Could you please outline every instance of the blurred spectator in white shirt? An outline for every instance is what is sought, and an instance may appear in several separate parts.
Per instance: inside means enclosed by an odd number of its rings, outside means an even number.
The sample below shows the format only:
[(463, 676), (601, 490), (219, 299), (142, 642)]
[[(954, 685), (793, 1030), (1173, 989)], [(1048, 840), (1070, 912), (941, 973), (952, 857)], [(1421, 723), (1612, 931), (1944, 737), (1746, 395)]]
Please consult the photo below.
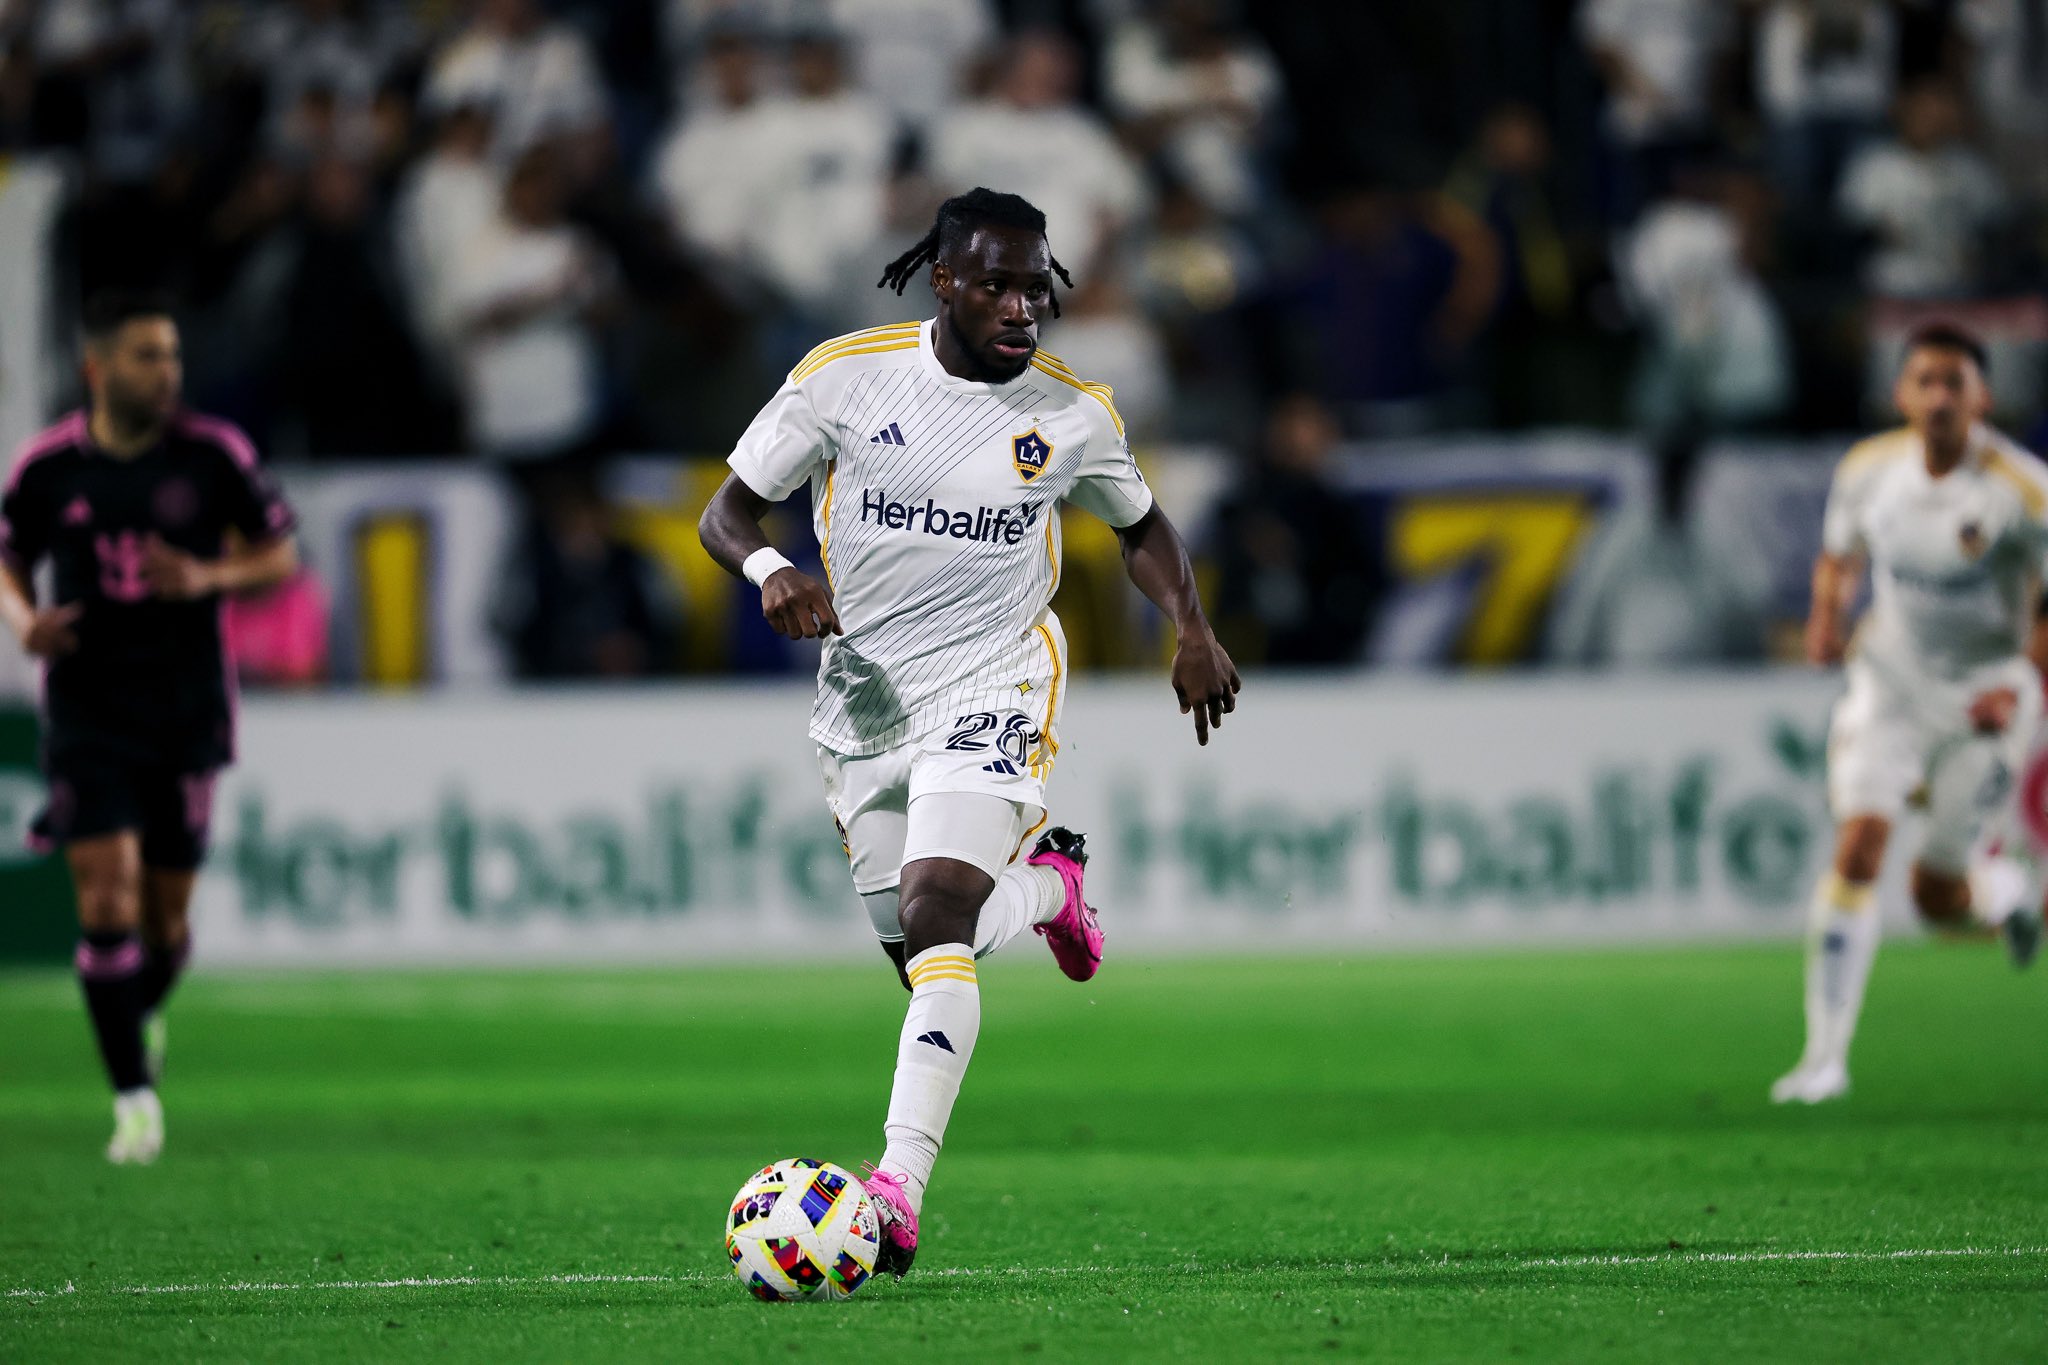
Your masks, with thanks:
[(730, 211), (744, 214), (742, 263), (781, 298), (813, 316), (830, 313), (846, 260), (871, 254), (882, 225), (893, 134), (891, 120), (879, 104), (846, 86), (843, 49), (833, 33), (814, 30), (800, 33), (789, 49), (790, 97), (762, 103), (744, 115), (742, 132), (727, 155), (744, 157), (751, 165), (743, 200)]
[(448, 109), (440, 118), (430, 150), (411, 169), (393, 208), (393, 229), (400, 273), (406, 287), (408, 309), (422, 349), (447, 383), (454, 382), (460, 330), (453, 289), (465, 251), (496, 215), (502, 192), (500, 175), (489, 156), (492, 123), (485, 107), (471, 104)]
[(921, 129), (960, 95), (969, 66), (992, 46), (1000, 32), (992, 0), (829, 0), (829, 18), (847, 44), (854, 85), (883, 105), (902, 128)]
[(1622, 253), (1622, 274), (1632, 302), (1646, 327), (1648, 348), (1636, 381), (1637, 421), (1657, 435), (1697, 428), (1719, 430), (1750, 425), (1780, 413), (1790, 400), (1792, 376), (1789, 343), (1780, 314), (1753, 266), (1756, 220), (1743, 221), (1755, 204), (1755, 184), (1740, 177), (1692, 173), (1681, 178), (1683, 191), (1648, 208)]
[(1843, 165), (1860, 146), (1880, 132), (1894, 96), (1898, 58), (1898, 25), (1894, 13), (1882, 0), (1768, 0), (1759, 22), (1755, 59), (1755, 82), (1759, 104), (1768, 124), (1767, 146), (1781, 191), (1818, 207), (1830, 203)]
[(1609, 207), (1616, 219), (1627, 222), (1644, 203), (1662, 192), (1673, 166), (1713, 133), (1722, 63), (1736, 36), (1733, 7), (1722, 0), (1588, 0), (1578, 14), (1581, 36), (1606, 84), (1608, 132), (1620, 159)]
[(500, 212), (461, 250), (452, 287), (452, 306), (459, 321), (467, 424), (471, 446), (487, 454), (510, 460), (544, 459), (569, 453), (595, 438), (604, 417), (599, 323), (613, 299), (615, 268), (594, 240), (565, 219), (566, 184), (553, 149), (545, 142), (524, 153), (508, 175)]
[(290, 140), (291, 132), (283, 126), (310, 93), (323, 92), (332, 100), (337, 122), (346, 125), (368, 125), (377, 93), (420, 48), (419, 30), (403, 10), (371, 0), (290, 0), (252, 12), (234, 37), (235, 55), (265, 86), (274, 139)]
[(761, 55), (747, 29), (731, 26), (707, 35), (696, 65), (700, 90), (684, 108), (656, 153), (652, 165), (652, 189), (676, 242), (715, 265), (736, 269), (744, 255), (751, 229), (751, 199), (762, 174), (748, 141), (763, 101)]
[(1077, 102), (1078, 64), (1071, 44), (1057, 33), (1034, 31), (1018, 35), (999, 59), (997, 85), (988, 99), (956, 107), (941, 115), (930, 130), (928, 157), (932, 180), (949, 195), (982, 186), (1023, 196), (1046, 214), (1050, 247), (1078, 280), (1145, 205), (1145, 190), (1135, 166), (1098, 117)]
[(2014, 189), (2037, 203), (2048, 202), (2048, 0), (1960, 0), (1956, 22), (1969, 47), (1968, 62), (1972, 92), (1998, 163)]
[(591, 145), (604, 140), (610, 123), (609, 98), (593, 53), (582, 35), (566, 24), (550, 22), (538, 0), (473, 0), (473, 21), (434, 58), (422, 100), (430, 112), (481, 102), (494, 110), (495, 154), (506, 163), (542, 139), (552, 140), (567, 154), (571, 174), (578, 174), (596, 154)]
[(1924, 299), (1964, 297), (1978, 288), (1982, 239), (2005, 217), (2009, 200), (1993, 168), (1964, 141), (1964, 112), (1957, 94), (1944, 83), (1928, 79), (1908, 89), (1897, 104), (1897, 140), (1867, 147), (1848, 165), (1839, 194), (1841, 212), (1851, 223), (1872, 233), (1876, 242), (1863, 271), (1868, 288), (1887, 297)]
[(1122, 25), (1111, 40), (1104, 62), (1107, 103), (1138, 146), (1157, 150), (1172, 173), (1191, 186), (1218, 212), (1237, 216), (1253, 209), (1260, 189), (1259, 153), (1285, 94), (1278, 66), (1266, 48), (1226, 23), (1221, 0), (1160, 0), (1146, 19)]

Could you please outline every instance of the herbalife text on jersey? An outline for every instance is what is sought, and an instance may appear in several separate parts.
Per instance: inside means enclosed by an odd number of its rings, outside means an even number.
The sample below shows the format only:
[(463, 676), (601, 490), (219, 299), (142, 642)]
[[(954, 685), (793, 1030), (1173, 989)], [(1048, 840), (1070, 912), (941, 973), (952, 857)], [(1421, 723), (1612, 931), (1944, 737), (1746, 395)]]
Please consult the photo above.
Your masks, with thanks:
[(1040, 508), (1028, 502), (1011, 508), (982, 506), (972, 512), (945, 510), (930, 497), (921, 505), (891, 501), (885, 490), (863, 489), (861, 521), (873, 520), (887, 529), (915, 529), (932, 535), (1017, 545), (1036, 522)]

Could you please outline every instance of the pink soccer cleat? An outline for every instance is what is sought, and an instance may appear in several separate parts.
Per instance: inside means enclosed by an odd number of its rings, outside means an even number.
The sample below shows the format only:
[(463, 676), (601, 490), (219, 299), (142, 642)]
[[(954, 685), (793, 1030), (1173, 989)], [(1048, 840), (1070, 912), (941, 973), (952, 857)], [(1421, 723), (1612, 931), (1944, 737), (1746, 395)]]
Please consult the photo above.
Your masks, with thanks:
[(900, 1177), (866, 1163), (863, 1184), (875, 1206), (882, 1225), (881, 1245), (875, 1263), (875, 1272), (892, 1274), (900, 1279), (911, 1267), (917, 1251), (919, 1222)]
[(1056, 869), (1067, 892), (1064, 906), (1052, 921), (1034, 926), (1036, 932), (1044, 937), (1060, 968), (1071, 980), (1088, 981), (1099, 971), (1105, 938), (1094, 909), (1084, 901), (1083, 880), (1086, 862), (1085, 837), (1062, 827), (1053, 827), (1041, 837), (1027, 863)]

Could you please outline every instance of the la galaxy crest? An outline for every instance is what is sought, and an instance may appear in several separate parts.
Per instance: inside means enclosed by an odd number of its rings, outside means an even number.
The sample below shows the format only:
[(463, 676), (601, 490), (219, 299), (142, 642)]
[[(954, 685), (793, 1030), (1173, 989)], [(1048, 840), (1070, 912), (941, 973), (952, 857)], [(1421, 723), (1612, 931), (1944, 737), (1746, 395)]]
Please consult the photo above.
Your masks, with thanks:
[(1987, 540), (1979, 522), (1974, 521), (1964, 522), (1959, 529), (1958, 538), (1960, 547), (1965, 556), (1972, 560), (1981, 559), (1987, 548)]
[(1012, 437), (1013, 464), (1022, 479), (1028, 483), (1044, 472), (1047, 467), (1054, 448), (1035, 427), (1030, 432)]

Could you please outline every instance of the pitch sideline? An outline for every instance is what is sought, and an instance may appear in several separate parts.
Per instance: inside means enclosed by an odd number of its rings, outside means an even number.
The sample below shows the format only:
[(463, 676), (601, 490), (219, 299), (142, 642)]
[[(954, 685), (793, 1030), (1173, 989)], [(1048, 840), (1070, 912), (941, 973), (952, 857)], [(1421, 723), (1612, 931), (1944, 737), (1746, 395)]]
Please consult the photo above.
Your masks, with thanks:
[[(1588, 1255), (1553, 1257), (1441, 1257), (1430, 1260), (1333, 1261), (1269, 1267), (1189, 1263), (1163, 1266), (960, 1267), (931, 1271), (930, 1278), (1025, 1278), (1169, 1271), (1237, 1273), (1267, 1269), (1380, 1272), (1451, 1268), (1491, 1271), (1600, 1268), (1662, 1265), (1697, 1266), (1819, 1261), (1873, 1262), (1976, 1257), (2019, 1258), (2048, 1256), (2048, 1247), (1953, 1247), (1900, 1249), (1888, 1251), (1808, 1250), (1737, 1252), (1673, 1252), (1630, 1255)], [(726, 1280), (724, 1273), (708, 1272), (660, 1275), (572, 1273), (526, 1276), (453, 1276), (331, 1281), (259, 1281), (118, 1286), (94, 1292), (110, 1296), (140, 1296), (218, 1293), (280, 1293), (483, 1287), (511, 1288), (585, 1284), (696, 1284)], [(5, 1291), (6, 1299), (42, 1300), (81, 1294), (74, 1283), (56, 1289), (12, 1288)]]

